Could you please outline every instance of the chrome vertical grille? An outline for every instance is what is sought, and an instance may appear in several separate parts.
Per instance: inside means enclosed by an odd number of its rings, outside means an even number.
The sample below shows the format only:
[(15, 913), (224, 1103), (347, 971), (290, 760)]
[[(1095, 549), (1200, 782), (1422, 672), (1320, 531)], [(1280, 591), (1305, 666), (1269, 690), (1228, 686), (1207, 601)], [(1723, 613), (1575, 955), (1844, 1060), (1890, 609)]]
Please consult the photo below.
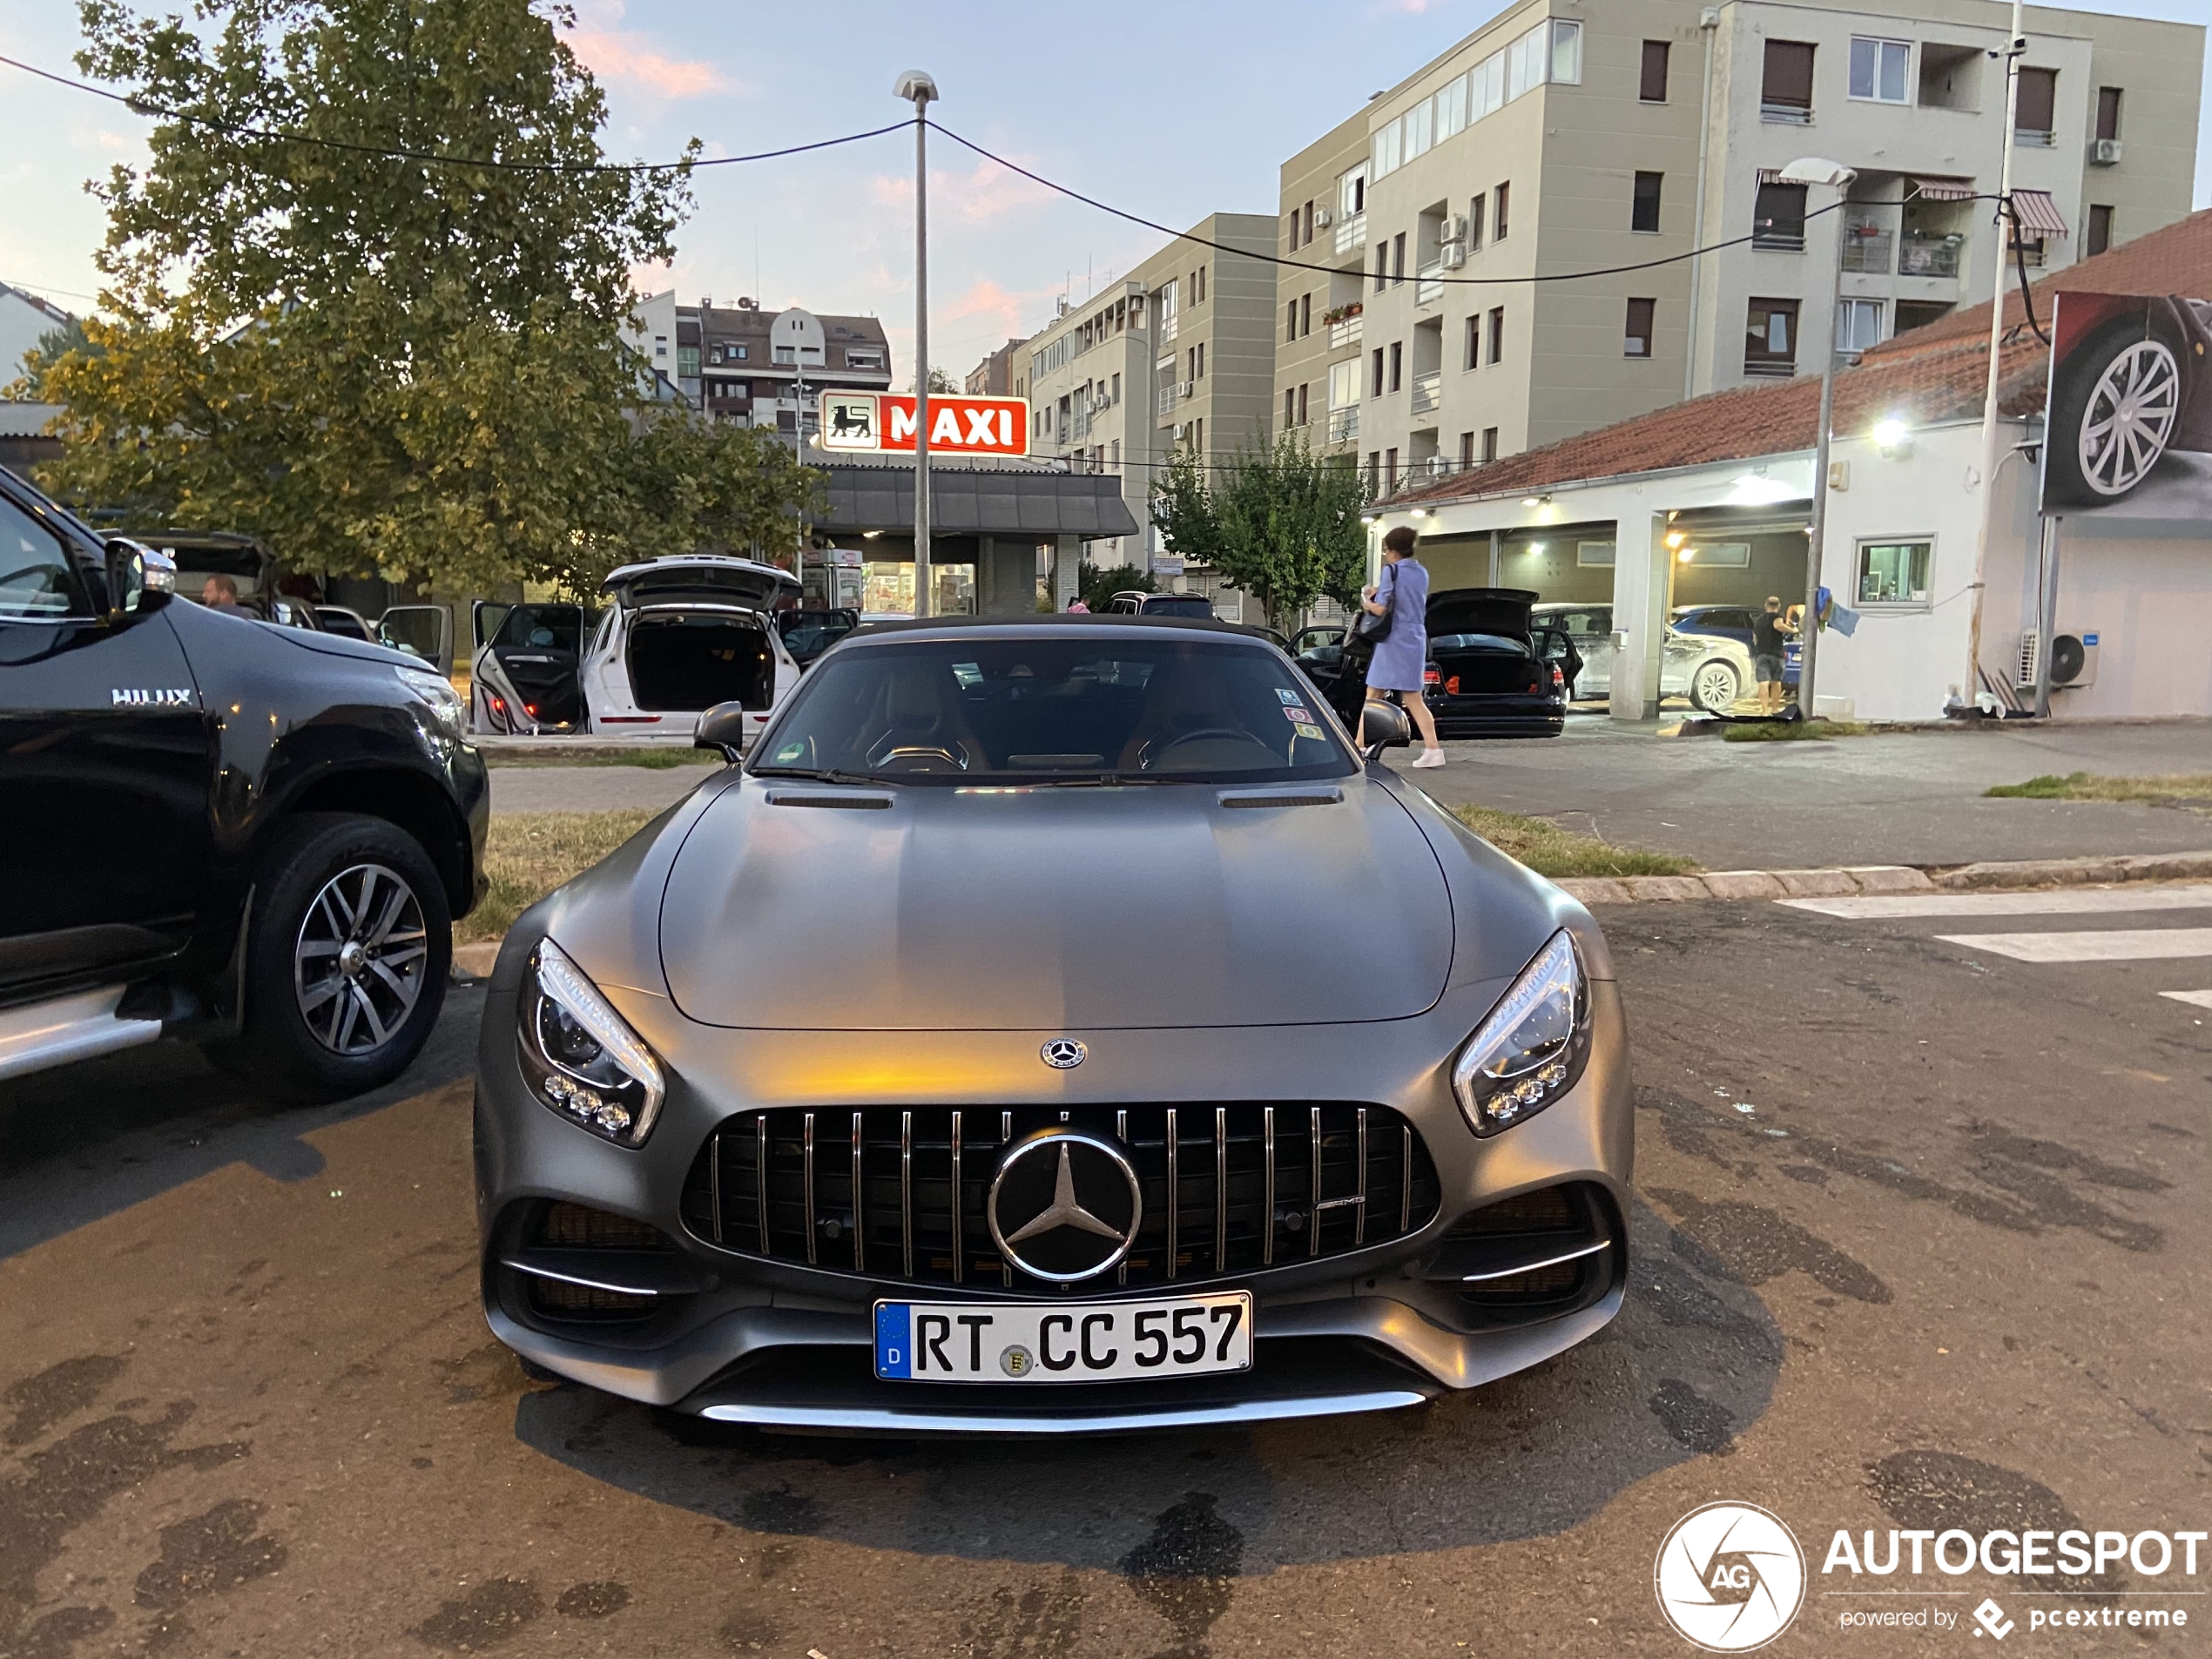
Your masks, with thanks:
[(947, 1108), (774, 1109), (729, 1118), (706, 1141), (685, 1191), (683, 1218), (692, 1233), (726, 1250), (887, 1281), (1035, 1286), (1001, 1258), (983, 1217), (992, 1178), (1009, 1143), (1061, 1123), (1119, 1142), (1138, 1174), (1144, 1208), (1137, 1238), (1122, 1267), (1100, 1284), (1140, 1286), (1195, 1282), (1348, 1252), (1408, 1235), (1433, 1219), (1440, 1200), (1436, 1171), (1417, 1132), (1394, 1110), (1352, 1103), (1227, 1103), (981, 1111)]

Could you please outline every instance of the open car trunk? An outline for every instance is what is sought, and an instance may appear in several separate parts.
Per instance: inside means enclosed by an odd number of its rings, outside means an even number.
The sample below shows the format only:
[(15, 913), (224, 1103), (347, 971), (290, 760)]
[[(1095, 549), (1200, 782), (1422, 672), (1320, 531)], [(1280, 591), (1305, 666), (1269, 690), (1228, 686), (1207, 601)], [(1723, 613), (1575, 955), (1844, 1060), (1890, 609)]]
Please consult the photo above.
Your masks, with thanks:
[(1548, 683), (1548, 671), (1539, 660), (1531, 629), (1531, 608), (1537, 597), (1533, 591), (1505, 589), (1459, 589), (1432, 595), (1426, 615), (1430, 658), (1436, 665), (1447, 697), (1493, 693), (1524, 694), (1539, 692)]
[(773, 699), (774, 658), (764, 623), (755, 615), (714, 609), (671, 608), (643, 610), (631, 619), (626, 664), (636, 707), (644, 711), (699, 711), (725, 701), (738, 700), (748, 710), (766, 710)]

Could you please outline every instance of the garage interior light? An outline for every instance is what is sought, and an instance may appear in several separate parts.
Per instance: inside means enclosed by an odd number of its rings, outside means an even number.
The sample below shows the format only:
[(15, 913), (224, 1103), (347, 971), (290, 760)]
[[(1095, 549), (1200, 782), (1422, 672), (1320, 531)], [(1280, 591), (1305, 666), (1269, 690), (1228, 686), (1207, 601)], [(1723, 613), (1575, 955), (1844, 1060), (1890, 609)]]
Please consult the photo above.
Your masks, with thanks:
[(1687, 533), (1680, 530), (1670, 530), (1664, 537), (1665, 545), (1671, 549), (1679, 550), (1684, 546), (1688, 540)]

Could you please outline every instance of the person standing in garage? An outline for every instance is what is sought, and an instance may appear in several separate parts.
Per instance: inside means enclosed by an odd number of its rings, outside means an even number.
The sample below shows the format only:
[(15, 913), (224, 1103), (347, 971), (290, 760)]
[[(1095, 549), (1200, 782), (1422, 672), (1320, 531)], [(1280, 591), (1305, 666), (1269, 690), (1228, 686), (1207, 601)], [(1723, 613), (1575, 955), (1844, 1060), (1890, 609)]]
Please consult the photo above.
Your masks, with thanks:
[(1409, 526), (1398, 526), (1384, 536), (1380, 581), (1363, 590), (1363, 608), (1369, 615), (1389, 617), (1386, 633), (1375, 644), (1366, 678), (1366, 699), (1378, 703), (1394, 691), (1422, 736), (1424, 750), (1411, 764), (1415, 768), (1435, 768), (1446, 764), (1434, 719), (1421, 692), (1427, 658), (1426, 610), (1429, 587), (1428, 574), (1415, 556), (1416, 534)]
[(1766, 714), (1779, 711), (1783, 701), (1784, 663), (1786, 642), (1791, 631), (1783, 615), (1780, 597), (1770, 595), (1765, 600), (1763, 610), (1753, 618), (1753, 651), (1760, 711)]

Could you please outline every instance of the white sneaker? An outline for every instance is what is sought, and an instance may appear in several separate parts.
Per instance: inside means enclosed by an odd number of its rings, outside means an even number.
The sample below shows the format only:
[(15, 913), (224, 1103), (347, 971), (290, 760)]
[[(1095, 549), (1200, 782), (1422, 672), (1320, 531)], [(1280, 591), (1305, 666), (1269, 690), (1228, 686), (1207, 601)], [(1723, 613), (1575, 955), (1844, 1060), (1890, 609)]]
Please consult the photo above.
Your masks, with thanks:
[(1410, 763), (1413, 769), (1422, 769), (1441, 767), (1447, 764), (1446, 753), (1440, 748), (1429, 748), (1424, 750), (1419, 757)]

